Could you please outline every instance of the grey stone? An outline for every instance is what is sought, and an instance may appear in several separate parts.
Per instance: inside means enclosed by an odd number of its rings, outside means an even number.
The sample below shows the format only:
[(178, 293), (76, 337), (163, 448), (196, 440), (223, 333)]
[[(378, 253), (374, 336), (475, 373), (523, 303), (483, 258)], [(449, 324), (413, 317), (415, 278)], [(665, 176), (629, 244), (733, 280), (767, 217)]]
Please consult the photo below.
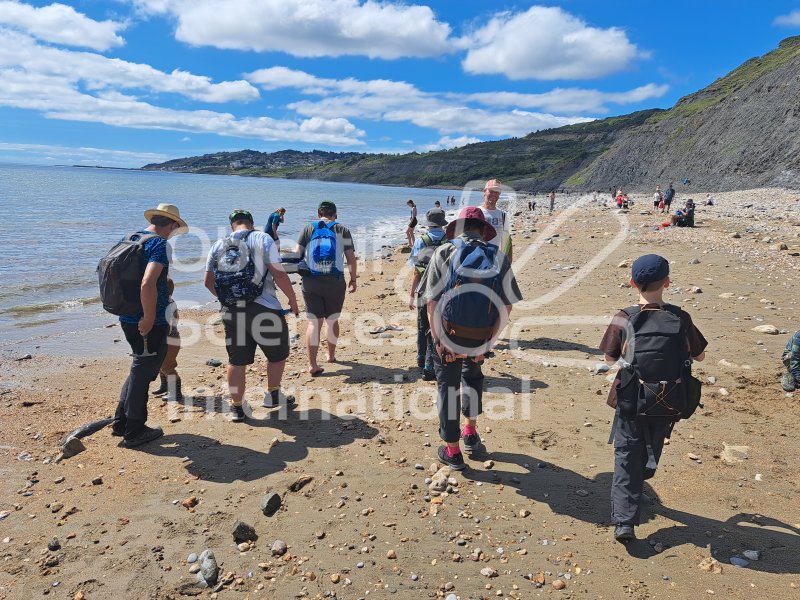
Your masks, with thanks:
[(198, 558), (197, 554), (195, 553), (191, 553), (187, 558), (187, 563), (191, 564), (197, 562)]
[(271, 516), (280, 508), (282, 501), (280, 495), (275, 492), (271, 492), (261, 499), (261, 511), (266, 516)]
[(258, 536), (253, 527), (243, 522), (237, 520), (234, 525), (232, 533), (234, 540), (237, 544), (244, 542), (257, 540)]
[(761, 556), (761, 552), (757, 550), (746, 550), (742, 553), (744, 557), (752, 561), (756, 561), (760, 560)]
[(746, 567), (749, 565), (749, 561), (746, 560), (735, 556), (730, 558), (730, 563), (737, 567), (742, 568)]
[(271, 548), (271, 552), (273, 556), (282, 556), (286, 553), (288, 549), (287, 545), (284, 541), (280, 540), (276, 540), (273, 544)]
[(211, 586), (216, 583), (219, 573), (219, 568), (213, 551), (209, 550), (204, 550), (199, 557), (200, 571), (197, 575), (204, 580), (207, 585)]
[(213, 367), (218, 367), (222, 365), (222, 361), (221, 361), (217, 359), (210, 359), (206, 361), (206, 365)]
[(49, 550), (54, 552), (59, 550), (61, 547), (61, 545), (58, 539), (59, 538), (54, 537), (49, 541), (47, 546)]
[(61, 454), (62, 458), (70, 458), (86, 450), (85, 446), (79, 438), (71, 437), (61, 446)]

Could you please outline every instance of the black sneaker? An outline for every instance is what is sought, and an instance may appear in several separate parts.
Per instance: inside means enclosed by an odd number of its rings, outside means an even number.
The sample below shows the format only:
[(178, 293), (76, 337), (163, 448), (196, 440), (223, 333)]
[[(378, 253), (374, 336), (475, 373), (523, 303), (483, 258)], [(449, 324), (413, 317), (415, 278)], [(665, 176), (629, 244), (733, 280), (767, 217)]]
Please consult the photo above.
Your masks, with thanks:
[(231, 422), (241, 422), (245, 421), (246, 416), (245, 411), (243, 405), (235, 406), (237, 405), (231, 405)]
[(279, 390), (274, 390), (276, 391), (266, 393), (261, 407), (267, 408), (274, 408), (280, 406), (293, 406), (295, 403), (295, 398), (291, 395), (285, 395)]
[(119, 422), (113, 422), (111, 429), (111, 435), (117, 437), (123, 437), (125, 433), (125, 426), (118, 423)]
[(436, 377), (435, 372), (431, 369), (432, 370), (427, 369), (423, 369), (422, 372), (422, 377), (423, 381), (432, 381), (436, 379)]
[(476, 451), (482, 448), (482, 441), (480, 437), (477, 433), (466, 435), (462, 434), (463, 444), (466, 451), (471, 453)]
[(447, 446), (443, 445), (438, 448), (437, 456), (440, 462), (447, 465), (452, 469), (458, 471), (463, 470), (466, 466), (461, 452), (458, 453), (451, 457), (447, 451)]
[(635, 536), (634, 527), (629, 525), (617, 525), (614, 532), (614, 537), (618, 542), (625, 543), (632, 540), (636, 539)]
[(163, 436), (163, 430), (159, 427), (152, 428), (145, 425), (138, 433), (132, 436), (126, 436), (123, 441), (124, 448), (133, 448), (155, 440)]

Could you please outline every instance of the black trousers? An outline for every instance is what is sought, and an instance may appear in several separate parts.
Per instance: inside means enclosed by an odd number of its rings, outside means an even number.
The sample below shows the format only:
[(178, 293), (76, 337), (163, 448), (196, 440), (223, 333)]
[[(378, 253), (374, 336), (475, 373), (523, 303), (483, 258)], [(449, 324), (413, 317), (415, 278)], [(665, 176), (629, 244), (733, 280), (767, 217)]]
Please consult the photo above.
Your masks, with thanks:
[(433, 358), (434, 370), (436, 375), (438, 392), (437, 405), (440, 424), (440, 436), (443, 441), (450, 443), (458, 442), (461, 436), (460, 423), (461, 413), (467, 418), (477, 418), (482, 412), (482, 398), (484, 377), (480, 364), (476, 363), (469, 358), (456, 360), (450, 363), (443, 362), (437, 352), (433, 351)]
[(170, 329), (167, 324), (153, 326), (147, 337), (147, 352), (145, 352), (145, 342), (138, 330), (138, 324), (120, 323), (133, 354), (130, 371), (121, 391), (113, 425), (114, 429), (125, 434), (126, 438), (134, 436), (140, 431), (147, 421), (147, 405), (150, 383), (156, 379), (167, 352), (167, 335)]
[(433, 344), (433, 340), (430, 331), (430, 327), (426, 305), (423, 301), (423, 305), (417, 308), (417, 366), (422, 369), (423, 368), (433, 369), (433, 356), (436, 352)]
[(660, 459), (665, 440), (671, 433), (674, 423), (649, 419), (617, 417), (616, 422), (614, 440), (615, 463), (611, 491), (611, 506), (612, 518), (615, 524), (637, 526), (640, 521), (640, 505), (644, 482), (655, 474), (655, 470), (647, 468), (648, 457), (647, 438), (649, 438), (653, 455), (657, 464)]

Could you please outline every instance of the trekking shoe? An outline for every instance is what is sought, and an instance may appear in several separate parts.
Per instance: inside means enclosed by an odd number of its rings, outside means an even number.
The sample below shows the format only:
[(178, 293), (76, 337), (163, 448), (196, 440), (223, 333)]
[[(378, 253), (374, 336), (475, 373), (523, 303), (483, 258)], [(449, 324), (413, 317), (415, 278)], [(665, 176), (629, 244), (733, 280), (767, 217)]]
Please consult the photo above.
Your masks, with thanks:
[(235, 406), (237, 405), (231, 405), (231, 422), (241, 422), (245, 421), (246, 417), (243, 405)]
[(436, 377), (435, 373), (432, 369), (428, 369), (424, 368), (422, 371), (422, 377), (423, 381), (432, 381), (436, 379)]
[(163, 436), (163, 430), (159, 427), (152, 428), (145, 425), (139, 432), (132, 436), (126, 436), (123, 441), (124, 448), (133, 448), (155, 440)]
[(172, 402), (182, 402), (184, 398), (182, 393), (181, 384), (181, 378), (174, 375), (168, 377), (168, 379), (175, 378), (168, 382), (169, 391), (162, 396), (162, 400)]
[(123, 437), (125, 432), (125, 431), (124, 427), (118, 427), (115, 423), (111, 428), (111, 435), (115, 437)]
[(295, 403), (295, 396), (283, 394), (279, 389), (271, 392), (267, 392), (261, 407), (268, 408), (272, 408), (280, 406), (293, 406)]
[(448, 466), (452, 469), (458, 471), (463, 470), (466, 466), (461, 452), (458, 453), (451, 457), (448, 453), (447, 446), (443, 445), (438, 448), (437, 455), (440, 462)]
[(473, 434), (466, 435), (462, 433), (463, 444), (466, 451), (470, 453), (482, 448), (483, 444), (481, 439), (477, 432)]
[(618, 542), (625, 543), (635, 539), (634, 527), (629, 525), (620, 525), (615, 526), (614, 537)]
[(795, 380), (792, 374), (788, 372), (783, 374), (781, 381), (781, 385), (784, 391), (788, 392), (792, 392), (796, 390), (796, 385)]

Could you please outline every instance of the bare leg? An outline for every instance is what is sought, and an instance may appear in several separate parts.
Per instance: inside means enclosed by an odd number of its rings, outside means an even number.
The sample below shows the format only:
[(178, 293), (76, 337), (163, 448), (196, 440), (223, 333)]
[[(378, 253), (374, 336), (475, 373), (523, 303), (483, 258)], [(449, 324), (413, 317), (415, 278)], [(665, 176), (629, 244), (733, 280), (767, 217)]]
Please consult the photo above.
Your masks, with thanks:
[(336, 361), (335, 354), (340, 331), (338, 319), (328, 319), (327, 326), (327, 362), (332, 363)]
[(279, 388), (281, 383), (282, 378), (286, 362), (285, 360), (277, 362), (269, 362), (267, 368), (267, 383), (269, 389)]
[(242, 405), (245, 388), (246, 366), (228, 365), (227, 372), (229, 391), (231, 397), (231, 401), (234, 406), (240, 406)]
[(317, 356), (323, 319), (309, 318), (306, 333), (306, 343), (309, 367), (309, 371), (312, 375), (321, 372), (321, 369), (317, 363)]

